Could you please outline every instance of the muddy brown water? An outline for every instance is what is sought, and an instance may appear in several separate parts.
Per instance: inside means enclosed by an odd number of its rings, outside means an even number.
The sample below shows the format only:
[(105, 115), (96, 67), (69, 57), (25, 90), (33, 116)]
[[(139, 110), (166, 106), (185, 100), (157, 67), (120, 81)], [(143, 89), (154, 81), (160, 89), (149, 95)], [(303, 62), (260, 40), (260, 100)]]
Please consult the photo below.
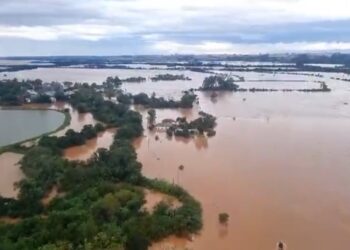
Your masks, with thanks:
[(116, 131), (116, 129), (109, 129), (105, 131), (100, 133), (99, 133), (97, 137), (89, 140), (84, 145), (71, 147), (65, 150), (63, 154), (66, 159), (71, 160), (76, 160), (85, 161), (92, 157), (92, 156), (98, 149), (103, 148), (107, 149), (112, 145)]
[(168, 204), (173, 208), (177, 208), (181, 206), (181, 202), (178, 201), (175, 197), (165, 194), (155, 191), (147, 189), (144, 189), (145, 197), (145, 201), (144, 207), (147, 211), (152, 212), (155, 206), (161, 202), (164, 202)]
[[(192, 142), (183, 143), (163, 137), (158, 141), (145, 137), (137, 149), (139, 159), (143, 164), (143, 173), (150, 177), (163, 178), (183, 186), (203, 204), (204, 230), (187, 246), (193, 249), (267, 249), (272, 249), (279, 240), (286, 242), (290, 249), (341, 249), (341, 247), (350, 245), (350, 169), (347, 164), (350, 160), (350, 136), (347, 132), (350, 125), (350, 121), (340, 123), (336, 121), (306, 121), (294, 124), (281, 120), (267, 122), (250, 120), (234, 121), (227, 119), (221, 119), (217, 128), (217, 136), (208, 140), (206, 146), (198, 147)], [(228, 226), (224, 230), (218, 222), (218, 215), (221, 211), (230, 214)], [(177, 169), (182, 164), (186, 167), (182, 172)]]
[[(192, 249), (209, 250), (213, 249), (228, 250), (274, 250), (278, 241), (285, 242), (289, 249), (312, 250), (347, 249), (350, 245), (350, 132), (350, 108), (349, 83), (333, 80), (329, 78), (344, 75), (325, 74), (324, 79), (332, 89), (332, 93), (218, 93), (217, 98), (211, 98), (211, 93), (199, 93), (199, 103), (192, 111), (178, 110), (157, 110), (157, 123), (163, 119), (184, 116), (194, 119), (200, 109), (218, 117), (217, 134), (212, 138), (199, 137), (194, 139), (167, 139), (163, 132), (153, 132), (145, 131), (145, 137), (138, 139), (134, 144), (145, 175), (152, 178), (162, 178), (182, 186), (201, 202), (203, 209), (203, 230), (191, 240), (177, 238), (173, 236), (153, 245), (152, 249)], [(126, 84), (122, 87), (134, 93), (141, 91), (177, 98), (190, 82), (177, 84), (176, 82), (153, 84), (148, 82), (143, 84)], [(275, 80), (280, 78), (282, 82), (252, 82), (242, 83), (242, 87), (277, 87), (284, 84), (283, 79), (295, 79), (295, 76), (232, 72), (252, 80), (257, 79)], [(110, 73), (130, 75), (144, 75), (138, 71), (129, 74), (125, 71), (99, 71), (95, 81), (106, 78)], [(307, 77), (306, 82), (296, 83), (288, 82), (287, 87), (315, 87), (315, 77)], [(230, 216), (227, 226), (220, 225), (217, 218), (220, 212), (226, 212)], [(85, 75), (88, 71), (57, 70), (68, 73), (70, 78), (76, 73)], [(195, 76), (191, 86), (199, 86), (204, 77)], [(90, 119), (87, 115), (81, 119), (80, 126)], [(305, 76), (296, 76), (297, 80), (304, 80)], [(179, 170), (179, 165), (184, 165), (184, 170)], [(145, 115), (146, 110), (139, 110)], [(156, 134), (161, 139), (155, 140)]]
[[(348, 106), (341, 104), (349, 99), (343, 92), (337, 92), (332, 95), (278, 95), (222, 94), (215, 102), (207, 95), (200, 95), (200, 106), (186, 114), (182, 111), (170, 110), (157, 110), (157, 121), (167, 118), (175, 118), (179, 116), (188, 116), (193, 119), (197, 110), (201, 109), (218, 116), (217, 135), (212, 138), (199, 137), (192, 139), (167, 139), (163, 132), (146, 132), (145, 136), (135, 142), (139, 160), (143, 163), (143, 172), (147, 177), (161, 178), (183, 186), (202, 203), (203, 211), (204, 227), (201, 233), (190, 240), (171, 237), (153, 245), (152, 249), (225, 249), (267, 250), (276, 248), (277, 242), (282, 241), (286, 243), (289, 249), (314, 250), (341, 249), (350, 245), (350, 167), (350, 135), (348, 131), (350, 123)], [(227, 226), (219, 225), (218, 216), (222, 211), (231, 215)], [(184, 165), (184, 171), (179, 171), (178, 165)], [(155, 140), (155, 135), (159, 136), (160, 140)]]

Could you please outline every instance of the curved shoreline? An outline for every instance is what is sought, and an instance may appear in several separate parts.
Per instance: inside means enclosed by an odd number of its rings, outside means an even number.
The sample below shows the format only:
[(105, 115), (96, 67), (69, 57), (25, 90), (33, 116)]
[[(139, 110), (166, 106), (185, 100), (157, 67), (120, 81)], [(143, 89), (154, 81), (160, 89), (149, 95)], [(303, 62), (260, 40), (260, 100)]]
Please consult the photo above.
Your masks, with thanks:
[(33, 141), (42, 137), (43, 136), (50, 135), (55, 133), (66, 128), (66, 127), (70, 125), (71, 119), (72, 118), (70, 112), (65, 112), (64, 110), (60, 110), (52, 108), (34, 108), (19, 106), (21, 107), (0, 107), (0, 110), (11, 110), (38, 111), (53, 111), (61, 113), (64, 115), (64, 120), (62, 124), (58, 127), (55, 130), (40, 134), (40, 135), (33, 137), (14, 143), (0, 147), (0, 155), (6, 152), (12, 152), (21, 153), (21, 149), (17, 148), (14, 147), (18, 146), (22, 145), (21, 144)]

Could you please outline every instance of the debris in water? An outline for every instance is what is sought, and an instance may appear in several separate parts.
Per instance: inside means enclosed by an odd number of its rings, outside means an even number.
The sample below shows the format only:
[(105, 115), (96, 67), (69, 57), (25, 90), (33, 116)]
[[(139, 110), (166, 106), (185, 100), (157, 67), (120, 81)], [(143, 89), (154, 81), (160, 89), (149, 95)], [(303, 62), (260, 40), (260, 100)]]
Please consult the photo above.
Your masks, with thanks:
[(285, 249), (285, 244), (283, 242), (279, 241), (277, 245), (277, 250), (285, 250), (286, 248)]

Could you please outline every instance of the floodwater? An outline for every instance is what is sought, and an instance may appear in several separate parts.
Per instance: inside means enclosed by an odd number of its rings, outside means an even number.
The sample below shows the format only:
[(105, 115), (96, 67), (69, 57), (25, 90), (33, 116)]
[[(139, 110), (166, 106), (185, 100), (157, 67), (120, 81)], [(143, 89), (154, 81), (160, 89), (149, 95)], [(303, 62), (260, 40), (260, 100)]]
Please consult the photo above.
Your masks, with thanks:
[(18, 142), (32, 138), (48, 132), (53, 131), (59, 127), (63, 123), (65, 118), (63, 114), (59, 112), (48, 110), (0, 110), (0, 147)]
[[(267, 250), (276, 248), (277, 242), (282, 241), (287, 244), (288, 249), (313, 250), (344, 249), (350, 245), (350, 171), (348, 164), (350, 160), (350, 137), (348, 130), (350, 123), (350, 110), (348, 104), (350, 100), (348, 84), (325, 79), (334, 92), (328, 93), (220, 93), (217, 98), (211, 98), (209, 93), (199, 93), (199, 106), (188, 112), (173, 110), (157, 110), (157, 123), (163, 119), (184, 116), (194, 119), (197, 111), (201, 110), (218, 116), (217, 135), (212, 138), (198, 137), (191, 140), (167, 139), (164, 133), (146, 132), (146, 137), (135, 142), (139, 159), (143, 164), (143, 172), (147, 177), (162, 178), (184, 187), (202, 203), (204, 223), (203, 231), (191, 241), (172, 237), (153, 245), (152, 249), (219, 249)], [(226, 211), (230, 216), (228, 225), (219, 225), (218, 214)], [(185, 165), (184, 171), (179, 171), (178, 165)], [(156, 133), (161, 138), (155, 141)], [(271, 82), (261, 83), (264, 87)]]
[(56, 136), (63, 136), (66, 132), (67, 130), (71, 129), (77, 132), (81, 131), (85, 125), (94, 125), (99, 122), (94, 119), (92, 114), (90, 113), (80, 113), (70, 105), (65, 103), (56, 103), (52, 105), (51, 104), (50, 108), (62, 110), (67, 109), (69, 109), (70, 114), (71, 118), (70, 124), (68, 126), (54, 134)]
[[(37, 108), (44, 109), (44, 108), (63, 111), (68, 108), (71, 118), (70, 124), (61, 130), (60, 130), (51, 135), (54, 136), (64, 136), (67, 130), (71, 129), (77, 132), (81, 131), (85, 125), (94, 125), (99, 122), (96, 121), (91, 113), (80, 113), (70, 105), (66, 103), (62, 102), (58, 102), (53, 104), (27, 104), (25, 107), (29, 109), (31, 108), (33, 109)], [(87, 141), (86, 145), (72, 147), (65, 150), (64, 155), (65, 158), (71, 160), (85, 160), (89, 159), (98, 148), (108, 148), (112, 144), (114, 135), (115, 133), (115, 129), (111, 129), (99, 134), (98, 137)]]
[[(50, 110), (29, 110), (32, 109), (46, 109), (60, 110), (69, 109), (71, 117), (71, 123), (65, 128), (52, 135), (63, 136), (68, 129), (72, 129), (80, 132), (84, 125), (93, 124), (97, 122), (91, 114), (80, 114), (68, 104), (62, 103), (56, 103), (52, 105), (40, 104), (31, 104), (25, 105), (26, 110), (21, 110), (17, 114), (18, 110), (0, 110), (0, 146), (34, 137), (46, 132), (53, 131), (63, 123), (64, 117), (62, 113)], [(18, 190), (14, 188), (14, 184), (25, 177), (18, 163), (21, 159), (23, 155), (8, 152), (0, 155), (0, 195), (6, 197), (11, 197), (15, 198), (18, 194)], [(67, 150), (67, 158), (78, 159), (82, 160), (93, 154), (97, 148), (104, 147), (112, 142), (114, 133), (113, 130), (107, 130), (96, 139), (96, 144), (92, 140), (84, 147), (84, 151), (75, 148)], [(57, 193), (55, 189), (43, 201), (46, 205)], [(34, 142), (30, 142), (25, 144), (30, 147)], [(36, 133), (30, 134), (33, 131), (37, 131)], [(57, 116), (62, 119), (57, 119)]]
[(181, 206), (181, 204), (176, 198), (169, 195), (164, 194), (156, 191), (145, 189), (144, 190), (146, 204), (145, 202), (144, 207), (147, 211), (150, 211), (151, 213), (155, 206), (161, 202), (164, 202), (170, 205), (171, 205), (172, 208), (176, 208)]
[(21, 166), (17, 163), (22, 159), (23, 155), (14, 153), (7, 152), (7, 153), (0, 154), (0, 196), (8, 198), (16, 198), (19, 190), (14, 187), (15, 183), (21, 180), (24, 176), (23, 172), (21, 171), (20, 167)]
[(99, 134), (96, 138), (95, 138), (88, 140), (85, 145), (71, 147), (65, 150), (64, 151), (64, 157), (69, 160), (76, 160), (85, 161), (92, 157), (92, 156), (97, 150), (98, 149), (103, 148), (107, 148), (107, 149), (112, 145), (116, 131), (116, 129), (109, 129), (105, 131), (100, 133)]
[[(312, 88), (318, 85), (314, 81), (326, 81), (332, 93), (285, 93), (281, 92), (263, 93), (219, 93), (216, 98), (212, 98), (210, 93), (198, 93), (199, 103), (193, 110), (157, 110), (157, 123), (163, 119), (184, 116), (194, 120), (200, 110), (217, 116), (217, 134), (214, 138), (198, 137), (186, 140), (177, 138), (167, 139), (164, 133), (145, 130), (145, 136), (135, 141), (138, 158), (143, 164), (143, 172), (147, 177), (162, 178), (182, 186), (201, 202), (203, 209), (204, 229), (192, 239), (179, 239), (173, 236), (152, 246), (152, 249), (173, 249), (171, 247), (206, 250), (216, 249), (225, 250), (274, 250), (278, 241), (286, 242), (288, 249), (309, 250), (349, 249), (350, 243), (350, 112), (350, 83), (329, 79), (333, 77), (346, 78), (341, 74), (323, 74), (324, 78), (298, 75), (231, 72), (233, 74), (243, 76), (250, 81), (239, 83), (243, 87)], [(125, 84), (121, 87), (136, 94), (140, 89), (147, 93), (155, 92), (161, 96), (177, 97), (189, 86), (197, 88), (206, 75), (192, 72), (184, 74), (195, 80), (184, 83), (179, 82), (155, 83), (148, 82), (140, 84), (135, 83)], [(82, 71), (74, 69), (77, 74), (74, 81), (84, 81), (81, 76), (94, 80), (108, 77), (111, 72), (104, 70), (96, 72), (90, 69)], [(227, 225), (219, 225), (218, 214), (223, 212), (228, 213), (230, 217)], [(125, 70), (129, 76), (141, 76), (149, 71), (139, 71)], [(61, 70), (56, 76), (66, 77), (73, 76), (73, 72)], [(184, 169), (180, 172), (179, 165), (183, 165)], [(146, 110), (139, 110), (146, 116)], [(160, 140), (154, 139), (157, 134)]]
[(63, 136), (66, 132), (67, 130), (71, 129), (77, 132), (80, 132), (85, 125), (94, 125), (98, 122), (92, 117), (94, 116), (90, 113), (80, 113), (70, 105), (64, 102), (55, 102), (57, 103), (49, 104), (26, 104), (23, 106), (27, 109), (46, 109), (63, 111), (68, 108), (71, 118), (70, 124), (64, 128), (58, 131), (51, 135), (58, 136)]
[[(183, 186), (202, 203), (204, 211), (204, 228), (200, 235), (188, 246), (193, 249), (272, 249), (279, 240), (286, 242), (291, 249), (339, 249), (343, 246), (349, 246), (350, 220), (350, 169), (347, 164), (350, 159), (350, 137), (347, 133), (350, 121), (315, 119), (300, 121), (277, 119), (268, 121), (256, 119), (233, 120), (229, 118), (223, 118), (218, 120), (217, 137), (208, 139), (206, 147), (198, 147), (190, 143), (181, 143), (161, 137), (159, 141), (145, 139), (137, 151), (145, 174), (151, 177), (164, 178)], [(223, 211), (231, 215), (224, 235), (217, 215)], [(186, 167), (181, 173), (177, 167), (182, 164)]]
[[(95, 69), (73, 68), (39, 68), (32, 70), (26, 70), (15, 72), (6, 72), (7, 76), (2, 78), (11, 79), (16, 78), (21, 80), (30, 79), (41, 79), (45, 82), (57, 81), (61, 82), (65, 81), (94, 83), (101, 84), (105, 81), (108, 76), (118, 76), (121, 80), (130, 77), (137, 77), (139, 76), (147, 78), (147, 81), (140, 83), (124, 83), (121, 88), (133, 93), (138, 93), (142, 91), (150, 95), (154, 92), (168, 98), (181, 97), (182, 93), (182, 90), (186, 90), (192, 88), (198, 88), (202, 83), (204, 74), (188, 71), (178, 70), (174, 71), (166, 70), (156, 70), (120, 69)], [(193, 81), (162, 81), (152, 82), (149, 78), (159, 74), (167, 74), (183, 74), (190, 77)]]

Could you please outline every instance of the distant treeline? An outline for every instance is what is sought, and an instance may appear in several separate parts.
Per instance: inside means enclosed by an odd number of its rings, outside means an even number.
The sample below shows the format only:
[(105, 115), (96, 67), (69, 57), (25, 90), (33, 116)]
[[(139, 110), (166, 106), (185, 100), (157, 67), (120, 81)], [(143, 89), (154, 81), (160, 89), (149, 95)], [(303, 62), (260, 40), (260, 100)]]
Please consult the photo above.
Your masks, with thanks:
[(54, 136), (43, 136), (39, 141), (39, 145), (45, 147), (50, 148), (53, 152), (57, 152), (59, 153), (64, 149), (74, 146), (82, 145), (86, 143), (87, 140), (97, 137), (98, 133), (102, 132), (106, 129), (105, 128), (101, 123), (97, 123), (96, 125), (85, 125), (81, 131), (82, 132), (77, 132), (71, 129), (67, 130), (67, 131), (64, 136), (60, 137)]
[(180, 100), (176, 101), (177, 100), (168, 99), (168, 100), (162, 97), (158, 97), (154, 94), (150, 96), (144, 93), (134, 94), (136, 95), (120, 93), (117, 97), (118, 102), (128, 105), (132, 104), (141, 105), (142, 105), (149, 108), (159, 108), (157, 109), (166, 108), (192, 108), (194, 103), (196, 99), (196, 95), (193, 92), (189, 91), (185, 91), (183, 95)]
[[(339, 72), (350, 73), (350, 54), (335, 53), (333, 54), (286, 54), (274, 55), (270, 54), (250, 55), (186, 55), (152, 56), (105, 56), (100, 57), (94, 56), (82, 56), (42, 57), (25, 57), (9, 58), (7, 59), (28, 60), (32, 60), (39, 62), (52, 63), (52, 65), (23, 65), (7, 66), (9, 69), (1, 69), (0, 72), (25, 70), (41, 67), (51, 68), (52, 67), (65, 67), (77, 65), (84, 65), (85, 68), (102, 68), (125, 69), (132, 68), (122, 64), (138, 64), (143, 63), (156, 66), (161, 65), (165, 65), (174, 69), (178, 68), (199, 71), (205, 70), (209, 67), (214, 67), (218, 66), (223, 67), (227, 70), (267, 72), (271, 70), (279, 72), (284, 71), (291, 71), (330, 72)], [(272, 63), (272, 65), (243, 65), (233, 66), (222, 64), (223, 60), (225, 62), (235, 62), (239, 61), (248, 62), (261, 62)], [(307, 65), (305, 64), (330, 64), (345, 65), (338, 67), (323, 67)], [(267, 69), (276, 66), (281, 68), (277, 69)]]
[(198, 90), (201, 91), (223, 91), (246, 92), (275, 92), (279, 91), (286, 92), (330, 92), (331, 90), (325, 82), (319, 82), (320, 86), (319, 88), (301, 89), (294, 89), (284, 88), (280, 89), (262, 88), (255, 88), (257, 87), (249, 88), (242, 88), (238, 85), (234, 83), (234, 79), (231, 77), (220, 75), (213, 75), (215, 76), (210, 76), (205, 78), (202, 85)]
[(184, 74), (179, 75), (165, 74), (160, 74), (158, 75), (157, 75), (153, 77), (151, 77), (151, 80), (154, 81), (173, 81), (180, 80), (189, 81), (192, 79), (188, 77), (183, 75)]

